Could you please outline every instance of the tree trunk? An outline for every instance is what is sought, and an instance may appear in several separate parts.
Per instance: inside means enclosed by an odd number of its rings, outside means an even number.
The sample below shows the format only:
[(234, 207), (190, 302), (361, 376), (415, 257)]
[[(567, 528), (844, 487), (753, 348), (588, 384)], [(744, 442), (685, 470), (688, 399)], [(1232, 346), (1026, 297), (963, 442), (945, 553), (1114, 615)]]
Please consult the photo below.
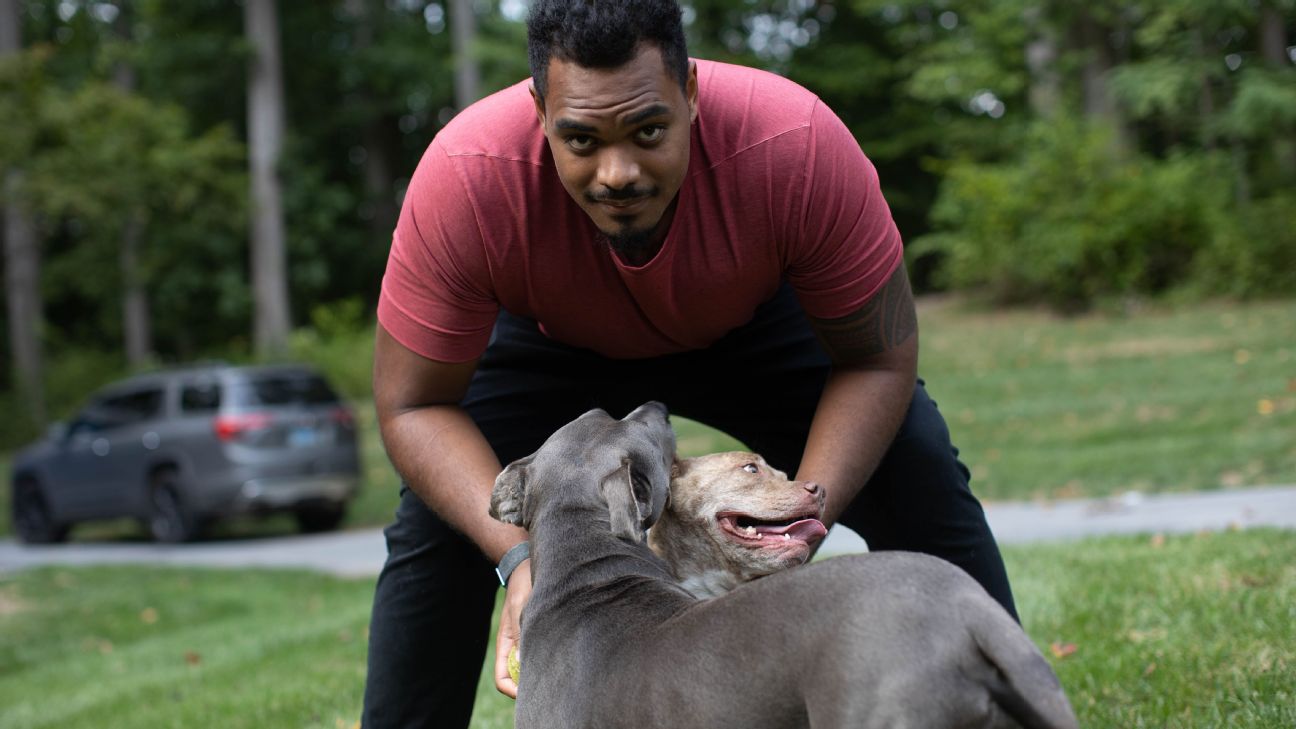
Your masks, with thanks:
[[(364, 123), (362, 143), (364, 149), (363, 178), (367, 211), (361, 214), (369, 221), (370, 233), (375, 241), (390, 239), (399, 215), (399, 204), (396, 200), (392, 142), (397, 138), (393, 131), (395, 124), (388, 115), (379, 111)], [(354, 46), (358, 53), (372, 46), (373, 20), (370, 13), (371, 0), (346, 0), (345, 10), (356, 22)], [(360, 97), (358, 104), (363, 108), (374, 108), (373, 102), (366, 88), (362, 86), (353, 91)]]
[[(145, 227), (142, 215), (134, 214), (128, 220), (122, 234), (120, 257), (120, 264), (123, 287), (122, 304), (124, 337), (127, 360), (132, 368), (142, 368), (153, 359), (151, 316), (146, 286), (140, 269), (140, 251)], [(136, 82), (134, 68), (127, 62), (119, 61), (113, 70), (114, 85), (129, 94), (135, 90)], [(123, 6), (115, 23), (115, 32), (119, 41), (129, 44), (132, 39), (130, 6)]]
[(1270, 2), (1266, 2), (1261, 5), (1260, 16), (1260, 37), (1261, 53), (1266, 65), (1275, 68), (1283, 68), (1291, 65), (1292, 61), (1288, 55), (1287, 48), (1286, 29), (1281, 11)]
[(258, 356), (273, 356), (285, 353), (291, 328), (286, 265), (286, 236), (279, 169), (285, 133), (284, 98), (277, 12), (274, 0), (247, 0), (244, 11), (245, 33), (252, 50), (249, 69), (248, 130), (252, 205), (251, 246), (251, 265), (254, 305), (254, 343)]
[(1038, 116), (1046, 119), (1055, 116), (1060, 102), (1060, 81), (1056, 66), (1058, 55), (1058, 41), (1056, 32), (1043, 16), (1045, 12), (1044, 6), (1030, 6), (1023, 11), (1023, 18), (1028, 36), (1024, 54), (1029, 75), (1028, 101), (1033, 112)]
[(1081, 74), (1083, 108), (1086, 118), (1112, 130), (1115, 150), (1118, 154), (1128, 154), (1131, 148), (1131, 136), (1114, 98), (1108, 82), (1115, 63), (1109, 38), (1110, 30), (1097, 21), (1087, 9), (1081, 8), (1076, 27), (1076, 39), (1085, 56)]
[[(40, 339), (42, 308), (39, 285), (41, 264), (38, 237), (29, 211), (23, 204), (21, 194), (23, 175), (19, 170), (7, 170), (0, 181), (3, 185), (4, 219), (5, 290), (13, 377), (11, 387), (20, 397), (28, 419), (38, 428), (44, 428), (47, 418), (43, 379), (43, 354)], [(19, 0), (0, 0), (0, 58), (19, 52), (21, 47)]]
[[(1291, 68), (1292, 60), (1288, 55), (1286, 27), (1282, 13), (1270, 2), (1266, 2), (1261, 5), (1259, 28), (1261, 55), (1266, 66), (1275, 69)], [(1289, 181), (1296, 179), (1296, 143), (1289, 138), (1279, 137), (1273, 141), (1273, 155), (1280, 168), (1282, 176)]]
[(473, 8), (473, 0), (451, 0), (450, 6), (451, 37), (455, 68), (454, 87), (456, 107), (461, 110), (480, 98), (480, 70), (474, 48), (476, 40), (476, 17)]

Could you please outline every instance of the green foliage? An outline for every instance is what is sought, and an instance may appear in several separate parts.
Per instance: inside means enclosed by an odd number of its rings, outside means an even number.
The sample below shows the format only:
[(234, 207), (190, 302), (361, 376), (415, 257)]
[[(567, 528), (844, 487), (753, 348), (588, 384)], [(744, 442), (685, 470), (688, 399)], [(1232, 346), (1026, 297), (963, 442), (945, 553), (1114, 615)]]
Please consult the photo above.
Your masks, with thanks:
[(374, 324), (360, 298), (355, 297), (328, 304), (317, 305), (311, 312), (311, 326), (297, 329), (291, 337), (290, 352), (294, 359), (310, 363), (322, 371), (342, 394), (352, 400), (366, 400), (372, 397), (372, 371), (374, 332)]
[(1174, 289), (1249, 295), (1280, 293), (1291, 283), (1292, 235), (1278, 223), (1291, 207), (1286, 195), (1250, 205), (1251, 216), (1239, 216), (1233, 205), (1230, 162), (1218, 155), (1175, 155), (1163, 160), (1113, 153), (1110, 137), (1102, 130), (1075, 123), (1036, 125), (1026, 138), (1019, 158), (1007, 163), (956, 162), (950, 166), (932, 217), (939, 230), (912, 243), (912, 255), (943, 254), (946, 285), (983, 289), (999, 302), (1045, 301), (1067, 311), (1087, 307), (1100, 297), (1120, 295), (1158, 295)]

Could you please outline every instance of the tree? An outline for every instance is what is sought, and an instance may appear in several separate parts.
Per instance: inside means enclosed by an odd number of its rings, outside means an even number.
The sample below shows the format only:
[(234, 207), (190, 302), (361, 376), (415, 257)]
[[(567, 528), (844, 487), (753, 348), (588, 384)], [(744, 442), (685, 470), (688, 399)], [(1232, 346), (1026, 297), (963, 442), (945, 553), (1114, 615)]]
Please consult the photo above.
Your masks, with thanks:
[[(43, 386), (43, 355), (40, 337), (42, 309), (39, 283), (41, 264), (37, 234), (24, 194), (24, 171), (0, 154), (0, 196), (4, 202), (5, 284), (10, 347), (13, 359), (13, 386), (24, 402), (28, 417), (37, 427), (43, 427), (47, 417)], [(0, 0), (0, 63), (9, 62), (21, 49), (21, 17), (18, 0)], [(17, 118), (7, 119), (3, 127), (12, 144), (22, 145), (20, 128), (30, 128), (23, 116), (26, 109), (10, 108)], [(19, 76), (13, 81), (21, 86), (26, 81)]]
[(464, 108), (481, 97), (481, 75), (475, 47), (477, 32), (477, 23), (473, 0), (451, 0), (451, 34), (454, 57), (455, 81), (455, 104), (458, 109)]
[(251, 266), (255, 307), (254, 340), (256, 351), (261, 355), (278, 355), (286, 351), (291, 325), (287, 280), (286, 237), (279, 166), (283, 155), (285, 128), (284, 94), (277, 11), (274, 0), (247, 0), (244, 10), (245, 32), (252, 51), (249, 61), (248, 96), (248, 130), (252, 204), (251, 249)]
[[(120, 262), (123, 287), (122, 298), (123, 324), (127, 362), (133, 368), (141, 368), (153, 358), (152, 328), (148, 292), (141, 272), (140, 251), (143, 235), (142, 213), (131, 211), (122, 231)], [(133, 93), (136, 87), (136, 75), (131, 62), (123, 52), (114, 65), (113, 80), (117, 88), (128, 94)], [(129, 48), (132, 41), (132, 8), (123, 4), (113, 26), (121, 48)]]

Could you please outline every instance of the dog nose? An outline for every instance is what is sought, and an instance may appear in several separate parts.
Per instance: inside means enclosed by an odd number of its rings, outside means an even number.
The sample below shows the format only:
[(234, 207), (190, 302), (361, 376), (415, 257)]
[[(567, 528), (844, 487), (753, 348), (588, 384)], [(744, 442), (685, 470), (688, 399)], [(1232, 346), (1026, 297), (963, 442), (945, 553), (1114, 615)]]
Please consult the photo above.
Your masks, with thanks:
[(815, 482), (811, 481), (803, 482), (803, 488), (811, 494), (816, 494), (820, 491), (820, 486)]

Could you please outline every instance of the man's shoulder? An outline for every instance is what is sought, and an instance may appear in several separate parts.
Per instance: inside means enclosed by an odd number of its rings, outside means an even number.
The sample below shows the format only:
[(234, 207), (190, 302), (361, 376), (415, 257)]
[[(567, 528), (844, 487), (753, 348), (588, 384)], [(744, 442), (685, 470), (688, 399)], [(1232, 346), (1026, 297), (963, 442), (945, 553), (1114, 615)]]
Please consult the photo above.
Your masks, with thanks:
[(523, 80), (479, 100), (458, 113), (435, 137), (435, 142), (447, 156), (479, 157), (535, 164), (539, 164), (543, 141), (529, 89), (530, 80)]
[(812, 125), (815, 109), (821, 102), (813, 92), (791, 80), (760, 69), (712, 61), (698, 60), (700, 128), (709, 156), (718, 156), (717, 160), (776, 139), (786, 138), (790, 141), (804, 139), (804, 135), (788, 134), (807, 129)]

